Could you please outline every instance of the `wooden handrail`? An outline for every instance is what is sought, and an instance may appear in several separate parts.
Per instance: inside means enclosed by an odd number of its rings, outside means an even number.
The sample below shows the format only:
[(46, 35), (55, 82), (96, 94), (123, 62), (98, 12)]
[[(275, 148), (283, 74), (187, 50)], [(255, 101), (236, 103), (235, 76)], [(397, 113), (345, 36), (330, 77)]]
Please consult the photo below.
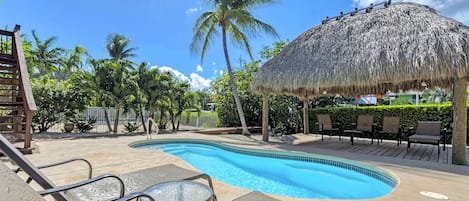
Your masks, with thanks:
[(13, 32), (2, 30), (0, 30), (0, 35), (12, 36), (15, 34)]
[(13, 54), (17, 56), (18, 60), (17, 61), (18, 67), (19, 65), (20, 78), (23, 88), (23, 99), (25, 103), (26, 110), (30, 112), (37, 111), (37, 109), (32, 90), (30, 83), (28, 69), (27, 71), (27, 66), (23, 51), (20, 33), (19, 34), (20, 29), (20, 25), (16, 25), (13, 34), (14, 32), (14, 50)]

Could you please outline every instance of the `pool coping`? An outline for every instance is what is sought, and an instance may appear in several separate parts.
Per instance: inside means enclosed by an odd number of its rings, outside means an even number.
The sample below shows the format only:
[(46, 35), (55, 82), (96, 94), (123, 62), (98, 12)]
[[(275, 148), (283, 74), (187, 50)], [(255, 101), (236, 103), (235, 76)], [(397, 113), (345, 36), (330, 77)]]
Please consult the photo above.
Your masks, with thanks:
[(248, 148), (231, 145), (225, 142), (217, 142), (209, 140), (193, 139), (154, 139), (150, 140), (143, 140), (130, 143), (128, 146), (134, 148), (147, 145), (170, 143), (193, 143), (210, 145), (219, 148), (239, 153), (263, 157), (277, 158), (318, 163), (346, 169), (372, 177), (385, 183), (393, 188), (391, 192), (394, 190), (399, 183), (399, 179), (389, 172), (380, 168), (343, 158), (339, 157), (318, 154), (299, 152), (283, 151), (259, 149)]

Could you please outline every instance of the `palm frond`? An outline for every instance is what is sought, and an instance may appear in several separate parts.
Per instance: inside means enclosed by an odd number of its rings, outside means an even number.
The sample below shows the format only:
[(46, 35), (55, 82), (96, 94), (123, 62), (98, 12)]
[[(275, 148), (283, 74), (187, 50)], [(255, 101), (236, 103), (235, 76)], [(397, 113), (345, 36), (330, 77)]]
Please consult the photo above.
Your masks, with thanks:
[(235, 25), (237, 24), (229, 23), (227, 25), (227, 32), (230, 36), (233, 43), (233, 44), (242, 46), (248, 53), (251, 59), (253, 59), (253, 55), (251, 50), (247, 36)]

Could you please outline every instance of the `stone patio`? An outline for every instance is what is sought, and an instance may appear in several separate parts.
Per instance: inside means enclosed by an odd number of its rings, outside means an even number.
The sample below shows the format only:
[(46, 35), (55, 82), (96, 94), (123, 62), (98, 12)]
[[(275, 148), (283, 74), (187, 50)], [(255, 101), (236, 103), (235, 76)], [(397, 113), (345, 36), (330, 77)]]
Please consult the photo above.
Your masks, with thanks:
[[(413, 152), (406, 154), (413, 157), (391, 157), (381, 153), (386, 153), (395, 146), (395, 142), (386, 142), (390, 144), (371, 145), (365, 140), (357, 141), (356, 145), (351, 146), (347, 138), (342, 143), (335, 139), (326, 137), (324, 141), (320, 141), (320, 135), (307, 135), (299, 134), (286, 137), (271, 138), (271, 143), (262, 143), (260, 134), (249, 137), (231, 134), (227, 135), (207, 135), (184, 132), (185, 133), (154, 135), (152, 139), (165, 138), (184, 138), (212, 140), (250, 148), (293, 151), (332, 155), (358, 161), (384, 169), (399, 179), (399, 183), (390, 194), (373, 200), (393, 201), (400, 200), (434, 200), (420, 195), (421, 190), (439, 193), (448, 196), (450, 200), (466, 200), (469, 190), (469, 167), (446, 164), (445, 159), (431, 160), (417, 160), (416, 155), (435, 152), (420, 151), (421, 147), (413, 147)], [(129, 143), (146, 139), (145, 135), (140, 136), (124, 136), (110, 138), (106, 137), (79, 139), (42, 139), (35, 142), (38, 153), (26, 156), (35, 164), (39, 165), (77, 157), (81, 157), (90, 160), (94, 167), (94, 176), (106, 173), (119, 174), (170, 163), (193, 170), (197, 170), (188, 163), (174, 156), (161, 152), (128, 148)], [(72, 164), (45, 170), (45, 174), (58, 185), (71, 183), (86, 178), (86, 166), (78, 162)], [(230, 200), (252, 191), (214, 180), (215, 193), (220, 201)], [(287, 201), (298, 200), (313, 200), (311, 199), (297, 199), (278, 196), (272, 196), (278, 199)], [(406, 145), (405, 141), (400, 147), (395, 149), (405, 149)], [(440, 157), (448, 153), (442, 152)]]

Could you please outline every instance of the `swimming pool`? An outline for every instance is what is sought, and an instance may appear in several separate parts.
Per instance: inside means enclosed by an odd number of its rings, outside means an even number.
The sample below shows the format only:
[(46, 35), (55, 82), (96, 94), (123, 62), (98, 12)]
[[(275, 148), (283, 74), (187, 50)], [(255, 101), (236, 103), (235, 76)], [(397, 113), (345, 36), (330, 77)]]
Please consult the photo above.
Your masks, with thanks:
[(320, 155), (260, 150), (241, 148), (209, 141), (195, 140), (155, 140), (151, 142), (135, 143), (130, 146), (145, 149), (160, 150), (178, 157), (188, 162), (201, 171), (220, 181), (240, 187), (272, 194), (298, 198), (341, 199), (366, 199), (379, 197), (390, 193), (396, 184), (396, 180), (387, 173), (375, 168), (344, 159)]

